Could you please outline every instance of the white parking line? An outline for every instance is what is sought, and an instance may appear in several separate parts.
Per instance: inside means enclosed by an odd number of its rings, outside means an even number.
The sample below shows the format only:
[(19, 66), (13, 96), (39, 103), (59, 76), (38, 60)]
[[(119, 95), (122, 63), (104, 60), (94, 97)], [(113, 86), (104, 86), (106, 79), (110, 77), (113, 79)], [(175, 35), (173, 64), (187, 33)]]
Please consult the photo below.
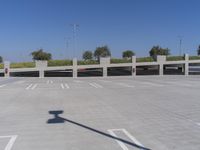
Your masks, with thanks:
[(96, 83), (90, 83), (88, 84), (96, 88), (104, 88), (102, 86)]
[(66, 83), (65, 82), (65, 86), (68, 90), (70, 88), (68, 84)]
[(200, 122), (195, 124), (199, 125), (197, 126), (200, 126)]
[(37, 84), (31, 84), (25, 88), (27, 89), (25, 90), (31, 90), (29, 89), (34, 90), (37, 86)]
[(53, 84), (53, 81), (51, 80), (47, 80), (47, 84)]
[(65, 88), (63, 84), (61, 84), (61, 88), (64, 89)]
[[(110, 135), (111, 135), (118, 138), (118, 137), (115, 132), (123, 132), (129, 139), (133, 141), (133, 143), (141, 147), (144, 147), (137, 139), (130, 134), (127, 130), (123, 129), (109, 129), (108, 131)], [(123, 150), (130, 150), (128, 148), (122, 141), (116, 140), (116, 141), (120, 146)]]
[(26, 86), (26, 90), (29, 90), (33, 84), (30, 84), (27, 88)]
[(141, 84), (143, 84), (152, 86), (163, 87), (165, 85), (159, 84), (158, 84), (150, 82), (141, 82)]
[(65, 84), (61, 83), (61, 88), (64, 89), (69, 89), (70, 88), (68, 84), (66, 82)]
[(37, 84), (33, 85), (31, 89), (34, 90), (37, 86)]
[(6, 85), (5, 83), (4, 85), (0, 85), (0, 88), (7, 86)]
[(125, 87), (132, 88), (136, 87), (134, 85), (130, 85), (123, 83), (116, 83), (119, 85)]
[(73, 82), (78, 83), (83, 83), (83, 81), (77, 80), (73, 80)]
[(4, 150), (11, 150), (17, 138), (17, 135), (13, 135), (9, 136), (0, 136), (0, 139), (6, 138), (10, 138), (10, 139)]

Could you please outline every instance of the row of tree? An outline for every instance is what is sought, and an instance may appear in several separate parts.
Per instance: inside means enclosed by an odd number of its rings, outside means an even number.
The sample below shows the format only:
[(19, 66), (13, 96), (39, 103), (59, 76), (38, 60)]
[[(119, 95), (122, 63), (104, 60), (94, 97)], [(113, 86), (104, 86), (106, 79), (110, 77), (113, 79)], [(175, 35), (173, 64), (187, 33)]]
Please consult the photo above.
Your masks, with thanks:
[[(99, 60), (101, 56), (102, 57), (110, 57), (111, 55), (111, 53), (109, 47), (105, 45), (106, 46), (97, 47), (94, 52), (88, 50), (83, 53), (82, 58), (85, 60), (90, 60), (94, 59)], [(43, 49), (39, 49), (39, 50), (34, 51), (31, 53), (33, 61), (34, 60), (48, 60), (52, 59), (52, 54), (50, 53), (44, 52)], [(154, 58), (158, 55), (170, 55), (170, 49), (166, 48), (163, 48), (159, 46), (153, 46), (149, 52), (149, 55)], [(131, 50), (126, 50), (122, 52), (122, 57), (126, 59), (130, 59), (131, 57), (135, 55), (135, 52)], [(197, 50), (197, 54), (200, 55), (200, 44)], [(3, 61), (3, 57), (1, 55), (0, 57), (0, 63), (4, 62)]]
[[(111, 53), (108, 47), (109, 46), (104, 46), (100, 47), (97, 47), (95, 51), (93, 52), (88, 50), (83, 53), (82, 58), (85, 60), (91, 60), (95, 58), (95, 59), (99, 60), (100, 57), (107, 57), (111, 56)], [(163, 48), (159, 46), (153, 46), (151, 50), (149, 51), (149, 55), (154, 58), (158, 55), (170, 55), (170, 50), (167, 48)], [(135, 52), (131, 50), (126, 50), (122, 52), (122, 58), (129, 59), (136, 54), (135, 53)]]
[[(99, 57), (107, 57), (111, 56), (111, 53), (109, 48), (107, 47), (109, 46), (103, 46), (101, 47), (97, 47), (95, 51), (94, 50), (94, 54), (93, 52), (88, 50), (83, 53), (82, 58), (85, 60), (92, 60), (94, 58), (98, 60), (101, 58)], [(127, 50), (123, 52), (122, 57), (125, 58), (129, 59), (130, 58), (136, 54), (134, 52), (130, 50)]]

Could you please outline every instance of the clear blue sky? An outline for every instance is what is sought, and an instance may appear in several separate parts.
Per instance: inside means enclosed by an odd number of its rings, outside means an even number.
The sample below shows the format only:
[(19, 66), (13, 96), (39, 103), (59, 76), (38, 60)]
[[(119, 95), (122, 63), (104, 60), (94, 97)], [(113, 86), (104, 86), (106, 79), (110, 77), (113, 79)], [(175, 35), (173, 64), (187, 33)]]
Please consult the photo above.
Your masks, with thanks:
[[(80, 26), (77, 32), (77, 49), (75, 53), (80, 56), (84, 50), (94, 50), (97, 46), (108, 45), (112, 53), (112, 57), (121, 57), (121, 53), (123, 50), (130, 49), (135, 51), (137, 56), (143, 56), (147, 55), (150, 48), (154, 45), (158, 45), (170, 48), (172, 54), (177, 55), (179, 51), (179, 35), (183, 36), (183, 53), (196, 54), (196, 50), (200, 42), (200, 0), (0, 0), (0, 53), (5, 59), (13, 61), (26, 60), (32, 60), (29, 55), (31, 51), (41, 48), (52, 53), (55, 59), (68, 57), (72, 57), (73, 52), (72, 27), (69, 25), (77, 22)], [(65, 38), (69, 37), (72, 37), (67, 48)]]

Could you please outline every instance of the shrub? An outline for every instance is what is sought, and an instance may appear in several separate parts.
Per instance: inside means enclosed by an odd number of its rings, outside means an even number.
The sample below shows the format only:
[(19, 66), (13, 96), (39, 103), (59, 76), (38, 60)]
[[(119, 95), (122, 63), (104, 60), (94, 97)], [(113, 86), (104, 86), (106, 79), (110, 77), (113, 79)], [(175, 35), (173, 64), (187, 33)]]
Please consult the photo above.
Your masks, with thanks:
[(43, 51), (43, 49), (38, 49), (40, 50), (35, 51), (34, 50), (31, 54), (33, 58), (33, 60), (51, 60), (52, 56), (51, 54)]
[(136, 54), (131, 50), (127, 50), (122, 52), (122, 57), (125, 58), (130, 58)]
[(107, 47), (109, 46), (104, 45), (106, 46), (98, 47), (97, 47), (94, 53), (94, 57), (98, 60), (100, 60), (100, 57), (106, 57), (111, 56), (111, 53), (109, 48)]
[(85, 60), (92, 60), (93, 58), (93, 52), (91, 51), (85, 51), (83, 54), (82, 58)]
[(155, 58), (157, 55), (170, 55), (170, 50), (167, 48), (163, 48), (159, 46), (153, 46), (149, 52), (150, 56)]

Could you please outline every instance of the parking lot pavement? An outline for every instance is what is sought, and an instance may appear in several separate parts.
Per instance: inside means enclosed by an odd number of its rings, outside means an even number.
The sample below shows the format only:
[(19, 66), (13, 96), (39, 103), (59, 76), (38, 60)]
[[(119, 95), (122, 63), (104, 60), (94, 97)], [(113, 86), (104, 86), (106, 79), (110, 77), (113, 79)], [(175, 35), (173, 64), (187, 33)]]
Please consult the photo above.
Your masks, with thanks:
[(141, 149), (164, 150), (200, 150), (200, 105), (199, 96), (200, 80), (199, 76), (192, 76), (188, 77), (180, 76), (166, 76), (162, 77), (154, 76), (143, 77), (87, 78), (45, 78), (41, 79), (37, 78), (0, 78), (0, 149), (5, 150), (67, 150), (137, 150)]

